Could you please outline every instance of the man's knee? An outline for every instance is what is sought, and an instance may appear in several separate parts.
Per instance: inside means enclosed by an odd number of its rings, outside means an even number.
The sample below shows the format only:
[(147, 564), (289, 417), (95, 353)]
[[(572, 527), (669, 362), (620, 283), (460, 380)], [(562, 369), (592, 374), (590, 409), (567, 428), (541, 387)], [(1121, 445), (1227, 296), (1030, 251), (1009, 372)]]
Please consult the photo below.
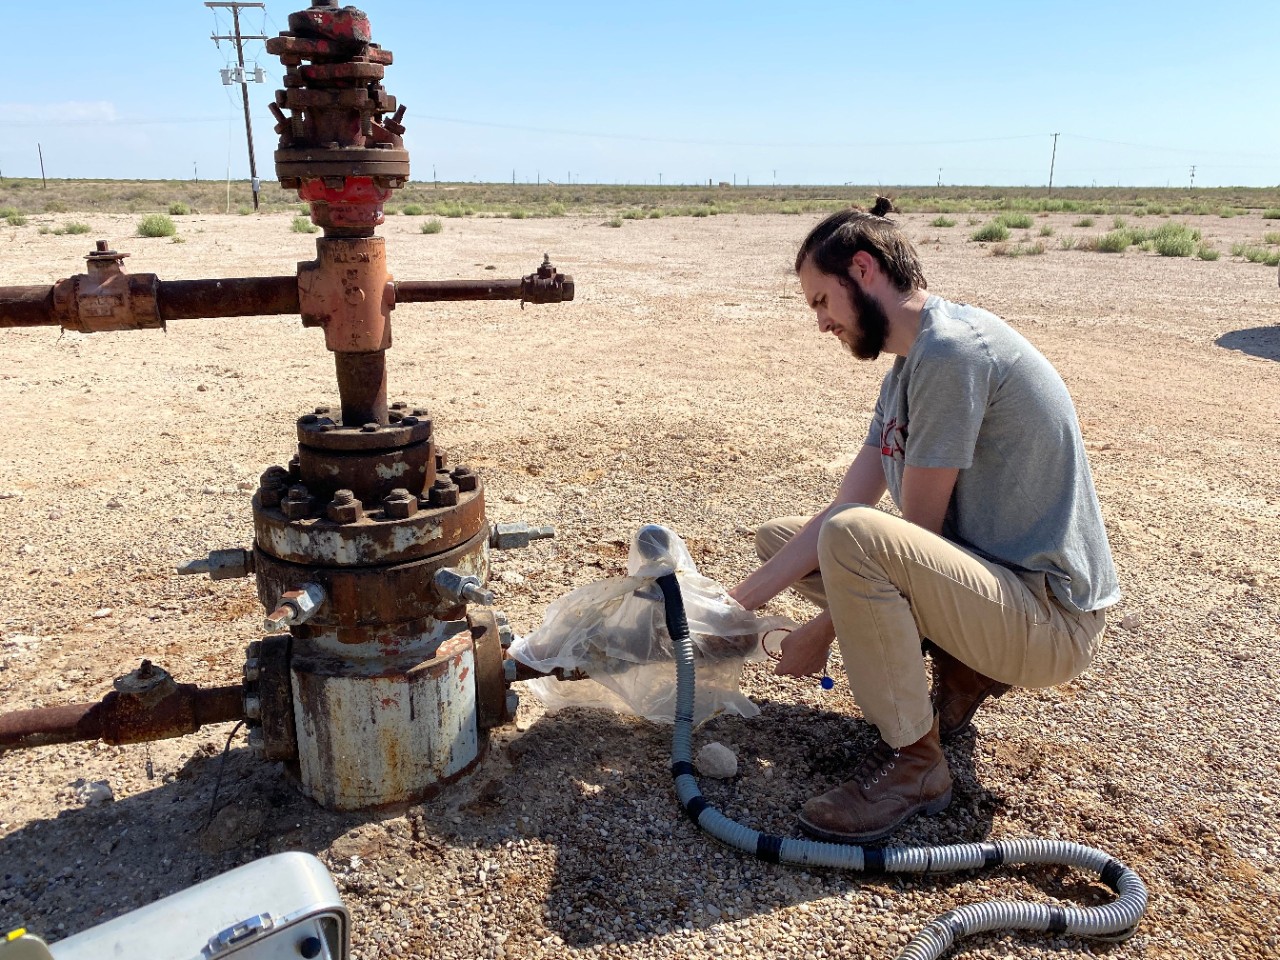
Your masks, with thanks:
[(819, 558), (841, 555), (853, 547), (863, 556), (873, 551), (869, 549), (876, 536), (877, 529), (888, 515), (872, 506), (861, 504), (846, 504), (835, 507), (825, 519), (819, 532), (818, 547)]
[(758, 527), (755, 534), (755, 547), (757, 554), (761, 561), (768, 561), (798, 532), (797, 518), (776, 518), (765, 522)]

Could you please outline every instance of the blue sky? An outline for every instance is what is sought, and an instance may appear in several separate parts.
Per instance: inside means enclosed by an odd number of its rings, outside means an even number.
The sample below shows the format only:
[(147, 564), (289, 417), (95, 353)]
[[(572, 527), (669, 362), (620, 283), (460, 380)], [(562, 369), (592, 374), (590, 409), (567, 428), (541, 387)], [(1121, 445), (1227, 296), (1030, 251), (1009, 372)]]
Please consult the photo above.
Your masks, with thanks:
[[(554, 181), (801, 183), (1043, 185), (1048, 179), (1053, 132), (1058, 132), (1055, 185), (1187, 186), (1195, 165), (1195, 186), (1280, 184), (1280, 126), (1275, 119), (1280, 5), (1276, 0), (1231, 2), (1004, 2), (911, 0), (754, 2), (538, 3), (365, 0), (377, 40), (396, 54), (385, 84), (406, 106), (414, 179)], [(235, 54), (209, 40), (216, 18), (199, 0), (45, 0), (2, 0), (9, 43), (0, 63), (0, 170), (6, 176), (39, 176), (38, 142), (50, 177), (219, 178), (249, 174), (239, 90), (221, 85), (218, 71)], [(273, 123), (266, 107), (282, 71), (256, 41), (248, 51), (267, 71), (268, 83), (250, 86), (260, 176), (272, 178)], [(267, 0), (266, 13), (245, 11), (243, 28), (273, 36), (302, 3)], [(230, 15), (222, 10), (215, 24), (225, 33)]]

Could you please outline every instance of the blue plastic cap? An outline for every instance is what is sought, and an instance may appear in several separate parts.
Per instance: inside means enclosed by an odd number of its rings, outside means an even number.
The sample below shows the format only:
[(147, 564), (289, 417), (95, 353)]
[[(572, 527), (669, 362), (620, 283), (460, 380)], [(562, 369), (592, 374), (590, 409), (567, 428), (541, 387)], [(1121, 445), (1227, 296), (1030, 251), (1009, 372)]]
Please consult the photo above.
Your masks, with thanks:
[(830, 676), (823, 676), (820, 681), (821, 688), (824, 690), (830, 690), (834, 688), (835, 682)]

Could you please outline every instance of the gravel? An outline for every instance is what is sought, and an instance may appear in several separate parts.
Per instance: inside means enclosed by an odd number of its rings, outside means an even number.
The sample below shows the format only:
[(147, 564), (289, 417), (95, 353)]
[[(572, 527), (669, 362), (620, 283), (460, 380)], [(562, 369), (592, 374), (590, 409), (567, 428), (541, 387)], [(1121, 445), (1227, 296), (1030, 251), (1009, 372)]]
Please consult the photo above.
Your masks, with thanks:
[[(906, 217), (936, 291), (1001, 313), (1058, 365), (1076, 400), (1125, 593), (1095, 668), (1062, 688), (1013, 693), (979, 712), (977, 732), (949, 747), (957, 798), (943, 815), (912, 821), (895, 839), (920, 844), (1041, 834), (1091, 843), (1127, 861), (1151, 886), (1151, 911), (1132, 940), (1105, 950), (1108, 958), (1280, 957), (1280, 755), (1275, 749), (1280, 605), (1280, 391), (1275, 272), (1249, 263), (1049, 250), (1044, 256), (999, 257), (920, 216)], [(296, 794), (278, 766), (251, 760), (240, 733), (221, 764), (228, 726), (146, 746), (65, 745), (0, 756), (0, 924), (61, 938), (255, 858), (290, 848), (315, 852), (328, 864), (353, 915), (355, 956), (373, 958), (887, 957), (927, 920), (953, 906), (994, 897), (1105, 903), (1108, 891), (1076, 873), (1018, 868), (924, 880), (798, 872), (746, 859), (709, 842), (678, 810), (669, 788), (668, 731), (634, 719), (571, 710), (548, 716), (526, 696), (516, 725), (498, 732), (479, 771), (436, 801), (405, 810), (357, 816), (322, 812)], [(556, 524), (558, 538), (496, 557), (494, 587), (517, 632), (531, 631), (547, 603), (578, 585), (622, 572), (630, 532), (653, 519), (681, 532), (705, 574), (730, 584), (752, 568), (751, 529), (765, 518), (819, 508), (860, 443), (885, 364), (856, 364), (815, 330), (787, 264), (812, 217), (724, 217), (632, 221), (610, 230), (592, 218), (450, 221), (444, 234), (423, 236), (403, 217), (385, 227), (394, 273), (404, 279), (529, 274), (545, 252), (578, 282), (576, 304), (520, 310), (512, 303), (402, 305), (394, 314), (391, 397), (430, 406), (442, 445), (484, 474), (491, 520)], [(166, 334), (59, 335), (55, 330), (6, 330), (0, 338), (0, 402), (7, 416), (0, 462), (0, 584), (0, 711), (98, 699), (145, 655), (186, 683), (233, 683), (262, 614), (251, 582), (174, 577), (173, 566), (251, 538), (247, 495), (260, 471), (290, 457), (293, 417), (336, 396), (332, 363), (318, 334), (285, 317), (175, 323)], [(709, 801), (758, 828), (790, 835), (802, 801), (836, 783), (872, 737), (842, 686), (774, 677), (755, 663), (744, 681), (762, 716), (712, 720), (694, 742), (720, 741), (738, 757), (736, 776), (702, 782)], [(87, 216), (97, 235), (132, 253), (129, 268), (171, 279), (290, 272), (312, 249), (281, 217), (186, 217), (182, 245), (131, 237), (134, 217)], [(90, 243), (6, 229), (0, 283), (37, 284), (76, 272)], [(1097, 949), (1078, 938), (991, 934), (964, 941), (963, 957), (1048, 957)], [(1188, 218), (1220, 249), (1264, 232), (1256, 217)], [(769, 611), (805, 618), (803, 601), (780, 597)], [(1040, 221), (1070, 235), (1071, 216)], [(206, 827), (217, 780), (220, 808)]]

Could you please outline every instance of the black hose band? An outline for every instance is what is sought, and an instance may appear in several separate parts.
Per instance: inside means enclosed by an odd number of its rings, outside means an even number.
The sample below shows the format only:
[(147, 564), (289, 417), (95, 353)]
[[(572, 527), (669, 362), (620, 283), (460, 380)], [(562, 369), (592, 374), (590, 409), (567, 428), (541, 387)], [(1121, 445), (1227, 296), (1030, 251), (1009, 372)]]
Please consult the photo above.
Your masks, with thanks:
[(1117, 859), (1111, 857), (1100, 873), (1101, 880), (1107, 885), (1118, 892), (1118, 880), (1126, 871), (1126, 867)]
[(695, 775), (695, 768), (691, 761), (679, 761), (671, 763), (671, 771), (673, 778), (677, 778), (683, 775)]
[(885, 852), (883, 848), (877, 847), (863, 847), (864, 869), (868, 872), (884, 872), (885, 868)]
[(1062, 907), (1050, 906), (1048, 909), (1050, 919), (1047, 931), (1053, 934), (1060, 934), (1066, 932), (1068, 924), (1065, 911)]
[(674, 572), (657, 577), (656, 582), (663, 594), (664, 600), (664, 614), (669, 634), (673, 641), (678, 637), (683, 638), (688, 636), (688, 626), (681, 591), (677, 577)]
[(942, 925), (948, 929), (952, 936), (953, 942), (966, 935), (966, 931), (961, 915), (955, 911), (950, 911), (937, 918), (936, 922)]
[(757, 841), (755, 855), (759, 859), (769, 863), (776, 864), (781, 862), (780, 857), (783, 838), (773, 835), (759, 834)]
[(700, 794), (691, 798), (685, 806), (685, 811), (692, 821), (696, 824), (698, 821), (701, 813), (709, 806), (709, 802)]
[(981, 847), (984, 859), (984, 868), (988, 868), (1000, 865), (1004, 863), (1004, 854), (1001, 848), (995, 843), (983, 843)]

